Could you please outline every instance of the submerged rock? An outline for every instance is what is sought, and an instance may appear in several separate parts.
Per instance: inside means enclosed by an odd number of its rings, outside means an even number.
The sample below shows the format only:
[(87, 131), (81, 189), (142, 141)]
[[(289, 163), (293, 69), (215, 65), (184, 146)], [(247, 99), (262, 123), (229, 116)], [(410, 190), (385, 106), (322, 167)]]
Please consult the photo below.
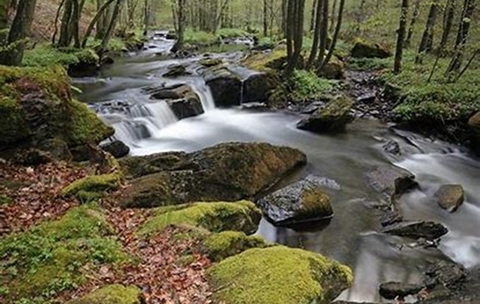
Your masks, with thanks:
[(395, 282), (387, 282), (389, 283), (384, 283), (379, 286), (379, 292), (382, 297), (389, 300), (393, 300), (397, 298), (402, 299), (410, 295), (415, 295), (417, 294), (426, 287), (422, 284), (410, 284)]
[(261, 217), (261, 212), (252, 202), (246, 201), (241, 201), (237, 202), (213, 202), (186, 204), (182, 205), (157, 208), (153, 210), (153, 216), (146, 221), (138, 231), (142, 235), (147, 235), (159, 232), (172, 225), (184, 225), (206, 229), (211, 232), (238, 231), (248, 234), (252, 234), (257, 230)]
[(261, 249), (251, 249), (213, 265), (208, 271), (207, 276), (214, 292), (213, 301), (228, 304), (244, 303), (257, 304), (271, 303), (294, 304), (329, 303), (335, 299), (341, 292), (352, 284), (353, 278), (351, 270), (347, 267), (318, 254), (298, 249), (294, 249), (280, 246)]
[(257, 201), (257, 205), (261, 208), (265, 216), (276, 224), (291, 224), (319, 220), (331, 218), (333, 215), (333, 211), (329, 195), (323, 190), (326, 184), (336, 183), (320, 177), (312, 176), (308, 177), (273, 193)]
[(304, 119), (297, 123), (297, 128), (317, 133), (336, 133), (345, 131), (346, 125), (352, 121), (351, 110), (353, 105), (353, 101), (346, 97), (341, 97), (331, 101), (323, 108), (318, 110), (308, 118)]
[(454, 212), (463, 204), (464, 200), (464, 188), (460, 185), (444, 185), (435, 193), (435, 198), (440, 207), (450, 212)]
[(173, 65), (168, 68), (168, 73), (167, 71), (164, 75), (163, 73), (163, 77), (171, 78), (175, 78), (181, 76), (191, 75), (191, 73), (187, 71), (187, 70), (184, 66), (180, 65)]
[(423, 238), (429, 240), (434, 240), (439, 238), (448, 233), (448, 229), (444, 226), (442, 224), (430, 221), (419, 221), (415, 222), (404, 222), (393, 225), (386, 227), (383, 231), (384, 233), (416, 239)]
[(368, 43), (370, 42), (357, 41), (351, 51), (351, 56), (354, 58), (387, 58), (393, 56), (389, 49), (385, 46), (380, 44)]
[(124, 191), (122, 203), (123, 207), (149, 207), (200, 201), (234, 201), (251, 198), (277, 182), (294, 169), (306, 163), (306, 156), (298, 150), (286, 147), (279, 147), (264, 143), (225, 143), (189, 154), (181, 153), (163, 153), (142, 157), (128, 158), (121, 162), (127, 174), (136, 177), (148, 174), (158, 173), (130, 181), (131, 186)]
[(126, 287), (122, 285), (116, 284), (114, 285), (108, 285), (94, 291), (79, 299), (73, 300), (66, 302), (68, 304), (141, 304), (145, 301), (142, 300), (142, 292), (137, 286), (133, 286)]

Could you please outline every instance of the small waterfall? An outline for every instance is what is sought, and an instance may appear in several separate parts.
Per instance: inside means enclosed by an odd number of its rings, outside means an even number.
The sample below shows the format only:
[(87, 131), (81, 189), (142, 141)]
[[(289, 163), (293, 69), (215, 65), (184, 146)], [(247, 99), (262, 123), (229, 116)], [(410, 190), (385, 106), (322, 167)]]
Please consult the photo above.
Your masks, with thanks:
[(216, 107), (210, 87), (203, 82), (201, 83), (192, 83), (191, 86), (195, 92), (199, 97), (201, 101), (204, 111), (207, 112), (214, 109)]
[(132, 104), (131, 102), (119, 100), (102, 103), (94, 106), (97, 113), (104, 121), (115, 129), (115, 133), (114, 138), (122, 141), (131, 146), (140, 140), (151, 137), (155, 137), (161, 129), (178, 121), (178, 119), (165, 101), (152, 102), (148, 100), (143, 96), (138, 96), (136, 99), (137, 104)]
[(244, 85), (245, 79), (243, 79), (241, 80), (240, 95), (240, 105), (242, 105), (244, 101)]

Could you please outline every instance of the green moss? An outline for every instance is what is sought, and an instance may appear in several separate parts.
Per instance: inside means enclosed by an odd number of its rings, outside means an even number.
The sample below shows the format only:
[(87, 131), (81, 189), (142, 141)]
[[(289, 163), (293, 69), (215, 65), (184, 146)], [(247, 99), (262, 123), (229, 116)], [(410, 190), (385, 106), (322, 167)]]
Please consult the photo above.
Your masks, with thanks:
[[(37, 141), (42, 141), (46, 139), (57, 137), (64, 140), (70, 146), (80, 145), (89, 142), (98, 142), (114, 134), (113, 128), (107, 126), (97, 117), (95, 113), (89, 110), (86, 105), (72, 99), (69, 79), (64, 69), (60, 67), (44, 68), (20, 68), (0, 66), (0, 144), (8, 145), (32, 137)], [(28, 115), (35, 115), (43, 117), (43, 124), (41, 128), (37, 125), (31, 125), (24, 119)], [(21, 99), (28, 94), (35, 96), (28, 99), (30, 101), (42, 100), (38, 107), (31, 103), (20, 103)], [(33, 114), (32, 111), (39, 111)]]
[(0, 269), (0, 286), (6, 286), (3, 297), (12, 302), (28, 299), (35, 303), (44, 303), (53, 298), (60, 291), (73, 289), (86, 281), (85, 272), (87, 264), (89, 271), (93, 271), (103, 263), (119, 265), (128, 261), (128, 257), (122, 250), (120, 244), (111, 237), (112, 229), (107, 223), (101, 210), (96, 205), (85, 205), (71, 210), (59, 220), (43, 223), (28, 232), (12, 235), (0, 241), (0, 261), (4, 267)]
[(315, 73), (309, 71), (303, 70), (296, 70), (293, 74), (292, 78), (288, 80), (287, 85), (289, 93), (289, 100), (297, 102), (304, 101), (309, 101), (318, 99), (328, 94), (333, 90), (336, 83), (335, 81), (329, 80), (322, 78), (318, 77)]
[(219, 65), (223, 63), (224, 62), (220, 59), (208, 58), (204, 58), (206, 59), (201, 59), (199, 62), (199, 64), (204, 66), (207, 67), (211, 67)]
[(166, 207), (156, 209), (154, 216), (148, 220), (139, 230), (139, 235), (146, 235), (158, 232), (171, 225), (185, 225), (204, 228), (212, 232), (219, 232), (229, 230), (243, 231), (250, 234), (256, 230), (261, 217), (261, 212), (252, 202), (244, 201), (233, 203), (226, 202), (204, 203), (197, 203)]
[(89, 48), (85, 49), (84, 49), (77, 51), (74, 53), (75, 55), (78, 59), (79, 63), (96, 64), (99, 62), (99, 57), (96, 52), (92, 49), (87, 49)]
[(325, 193), (321, 190), (317, 188), (313, 188), (311, 189), (305, 189), (302, 194), (303, 207), (297, 215), (300, 218), (311, 218), (313, 214), (313, 216), (318, 216), (319, 214), (324, 215), (329, 215), (333, 214), (332, 206), (330, 201), (330, 197)]
[(226, 231), (225, 232), (217, 233), (210, 235), (203, 243), (205, 251), (212, 261), (220, 261), (228, 257), (235, 255), (252, 248), (263, 248), (273, 246), (266, 242), (262, 237), (256, 236), (247, 236), (244, 232)]
[(141, 304), (141, 291), (138, 287), (134, 286), (129, 286), (127, 287), (117, 284), (113, 285), (108, 285), (90, 293), (80, 299), (72, 300), (66, 303), (69, 304)]
[(9, 204), (13, 202), (13, 199), (7, 195), (1, 194), (0, 195), (0, 206)]
[(293, 249), (281, 246), (262, 249), (250, 249), (240, 254), (226, 259), (210, 268), (207, 274), (212, 288), (215, 292), (213, 296), (214, 301), (230, 304), (254, 304), (273, 303), (292, 304), (329, 303), (337, 297), (341, 292), (352, 284), (353, 278), (351, 270), (347, 267), (315, 253), (309, 252), (299, 249)]
[(65, 140), (69, 146), (75, 146), (83, 144), (87, 142), (93, 142), (97, 143), (113, 135), (115, 130), (112, 127), (108, 126), (99, 119), (94, 112), (89, 109), (85, 104), (72, 100), (70, 106), (71, 115), (69, 123), (67, 125), (68, 129), (65, 135)]
[[(243, 65), (250, 69), (265, 72), (274, 72), (282, 68), (282, 59), (286, 58), (287, 54), (285, 49), (281, 48), (276, 48), (270, 53), (258, 52), (250, 54), (249, 56), (242, 61), (242, 65)], [(279, 62), (281, 64), (275, 64)]]
[(61, 192), (62, 196), (67, 196), (80, 194), (80, 197), (87, 198), (92, 198), (92, 194), (96, 193), (109, 190), (116, 190), (120, 186), (122, 179), (122, 175), (118, 173), (111, 173), (109, 174), (88, 176), (84, 178), (75, 181), (71, 184), (64, 188)]
[(87, 64), (97, 64), (99, 61), (99, 57), (93, 49), (89, 48), (84, 49), (66, 48), (61, 49), (52, 47), (51, 45), (42, 45), (42, 46), (26, 51), (23, 61), (24, 66), (35, 67), (50, 67), (54, 65), (61, 65), (67, 68), (68, 66), (82, 63)]

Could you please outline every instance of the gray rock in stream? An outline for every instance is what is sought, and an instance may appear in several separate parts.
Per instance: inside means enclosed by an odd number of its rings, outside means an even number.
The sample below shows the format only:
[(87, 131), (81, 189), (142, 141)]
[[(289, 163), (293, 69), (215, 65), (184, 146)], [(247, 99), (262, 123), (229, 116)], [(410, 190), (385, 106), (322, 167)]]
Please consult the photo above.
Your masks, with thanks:
[(211, 88), (213, 98), (217, 107), (226, 108), (234, 106), (239, 106), (241, 103), (241, 99), (242, 81), (240, 77), (225, 67), (219, 66), (206, 68), (200, 71), (205, 80), (206, 84)]
[(195, 92), (192, 87), (186, 84), (179, 84), (168, 87), (161, 86), (157, 88), (148, 88), (144, 90), (152, 97), (150, 99), (165, 100), (178, 119), (182, 119), (197, 116), (204, 113), (204, 110), (199, 96)]
[(384, 298), (389, 300), (393, 300), (397, 298), (403, 299), (407, 296), (411, 295), (415, 295), (421, 291), (425, 286), (422, 284), (410, 284), (395, 282), (389, 282), (379, 285), (379, 294)]
[(450, 212), (454, 212), (463, 204), (464, 200), (464, 188), (460, 185), (444, 185), (435, 193), (435, 198), (439, 206), (444, 209)]
[(308, 222), (319, 220), (328, 219), (333, 216), (333, 210), (329, 195), (325, 193), (324, 188), (330, 188), (339, 189), (338, 185), (335, 181), (316, 176), (310, 175), (304, 179), (277, 191), (257, 201), (257, 205), (261, 208), (263, 212), (270, 220), (276, 224), (284, 224), (284, 225)]
[(407, 170), (393, 166), (385, 166), (379, 167), (367, 173), (366, 177), (369, 184), (373, 189), (380, 193), (384, 194), (389, 197), (397, 196), (403, 194), (407, 191), (418, 186), (418, 184), (415, 180), (415, 175)]
[(404, 222), (392, 225), (384, 228), (383, 232), (389, 234), (416, 239), (423, 238), (430, 240), (435, 240), (448, 233), (448, 229), (444, 226), (442, 224), (430, 221), (417, 221), (415, 222)]

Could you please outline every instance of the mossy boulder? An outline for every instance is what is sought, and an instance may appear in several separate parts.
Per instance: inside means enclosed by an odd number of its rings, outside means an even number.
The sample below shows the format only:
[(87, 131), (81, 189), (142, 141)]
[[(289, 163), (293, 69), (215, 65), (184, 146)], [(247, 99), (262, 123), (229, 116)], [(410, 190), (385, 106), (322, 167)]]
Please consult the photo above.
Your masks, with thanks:
[(209, 257), (212, 261), (217, 262), (223, 260), (228, 257), (233, 256), (252, 248), (263, 248), (272, 246), (274, 245), (269, 243), (259, 236), (249, 236), (242, 232), (232, 231), (227, 231), (219, 233), (214, 233), (205, 239), (202, 244), (203, 250)]
[(175, 206), (163, 207), (154, 210), (154, 215), (146, 221), (144, 225), (139, 230), (139, 235), (147, 235), (159, 232), (172, 225), (199, 227), (213, 232), (232, 231), (241, 231), (250, 234), (256, 231), (261, 218), (261, 211), (251, 202), (245, 201), (233, 202), (195, 203)]
[(178, 119), (182, 119), (197, 116), (204, 113), (204, 111), (201, 100), (197, 93), (193, 89), (191, 86), (184, 84), (178, 84), (171, 86), (167, 87), (153, 88), (146, 89), (146, 92), (150, 95), (152, 99), (165, 100), (168, 104)]
[(297, 128), (316, 133), (336, 133), (345, 131), (346, 125), (352, 121), (351, 108), (352, 110), (353, 102), (350, 98), (343, 96), (330, 101), (325, 107), (318, 110), (309, 117), (304, 119), (297, 123)]
[(273, 73), (277, 72), (285, 67), (287, 60), (287, 55), (286, 48), (278, 47), (270, 52), (256, 51), (251, 52), (246, 58), (241, 61), (242, 65), (250, 69), (262, 72)]
[(49, 139), (60, 139), (67, 143), (70, 148), (88, 142), (93, 142), (97, 143), (112, 135), (115, 131), (110, 127), (106, 126), (86, 105), (72, 99), (68, 77), (62, 68), (17, 68), (1, 66), (0, 71), (0, 86), (1, 90), (0, 105), (0, 149), (6, 149), (25, 145), (32, 146)]
[(101, 209), (95, 205), (85, 205), (72, 209), (60, 219), (44, 223), (27, 232), (12, 235), (0, 240), (0, 262), (2, 266), (0, 270), (0, 296), (8, 303), (14, 303), (26, 300), (34, 300), (40, 304), (55, 298), (58, 292), (74, 289), (88, 281), (86, 270), (94, 272), (99, 270), (102, 265), (110, 265), (114, 267), (119, 267), (130, 260), (129, 256), (122, 250), (122, 246), (113, 236), (113, 229), (107, 222)]
[(387, 58), (392, 56), (391, 52), (387, 46), (382, 44), (363, 41), (357, 41), (351, 51), (351, 56), (354, 58)]
[(68, 74), (72, 77), (81, 77), (94, 76), (98, 73), (100, 66), (100, 59), (97, 53), (92, 49), (86, 49), (76, 50), (72, 50), (74, 55), (77, 57), (77, 62), (68, 65)]
[(470, 140), (471, 138), (471, 144), (474, 151), (476, 153), (480, 156), (480, 111), (475, 114), (475, 115), (471, 116), (468, 122), (468, 126), (470, 127), (471, 133)]
[(83, 297), (79, 299), (72, 300), (67, 302), (67, 304), (143, 304), (142, 297), (141, 298), (142, 292), (138, 287), (134, 286), (130, 286), (126, 287), (118, 284), (108, 285), (92, 292)]
[(341, 60), (334, 56), (330, 59), (330, 60), (324, 67), (320, 75), (320, 76), (324, 77), (328, 79), (343, 79), (345, 75), (345, 71), (346, 69), (345, 65)]
[(96, 197), (94, 193), (98, 194), (104, 191), (115, 190), (119, 188), (121, 184), (123, 177), (121, 173), (115, 172), (110, 174), (96, 175), (88, 176), (81, 179), (75, 181), (61, 190), (61, 196), (79, 196), (83, 198)]
[(333, 216), (333, 210), (330, 197), (325, 191), (325, 185), (332, 184), (337, 184), (333, 181), (312, 175), (306, 178), (270, 194), (265, 197), (258, 200), (257, 205), (261, 208), (263, 212), (270, 220), (276, 224), (282, 224), (286, 225), (329, 219)]
[(281, 246), (277, 246), (268, 248), (248, 250), (240, 254), (226, 259), (210, 268), (207, 274), (210, 283), (214, 292), (213, 301), (229, 304), (262, 304), (267, 303), (298, 304), (327, 304), (334, 300), (341, 292), (352, 284), (353, 278), (352, 271), (347, 267), (318, 254), (298, 249), (293, 249)]
[(137, 176), (141, 173), (157, 175), (148, 176), (130, 181), (130, 187), (124, 191), (123, 198), (121, 204), (125, 207), (149, 207), (201, 201), (235, 201), (252, 198), (277, 182), (295, 169), (306, 163), (306, 156), (298, 150), (286, 147), (279, 147), (264, 143), (226, 143), (188, 154), (176, 153), (157, 154), (144, 157), (136, 157), (122, 161), (126, 174)]
[(199, 64), (205, 67), (210, 67), (217, 66), (223, 64), (223, 60), (218, 58), (204, 58), (199, 61)]
[(182, 76), (191, 75), (191, 73), (187, 71), (187, 69), (182, 65), (173, 65), (169, 67), (167, 72), (163, 74), (163, 77), (172, 78), (174, 78)]

